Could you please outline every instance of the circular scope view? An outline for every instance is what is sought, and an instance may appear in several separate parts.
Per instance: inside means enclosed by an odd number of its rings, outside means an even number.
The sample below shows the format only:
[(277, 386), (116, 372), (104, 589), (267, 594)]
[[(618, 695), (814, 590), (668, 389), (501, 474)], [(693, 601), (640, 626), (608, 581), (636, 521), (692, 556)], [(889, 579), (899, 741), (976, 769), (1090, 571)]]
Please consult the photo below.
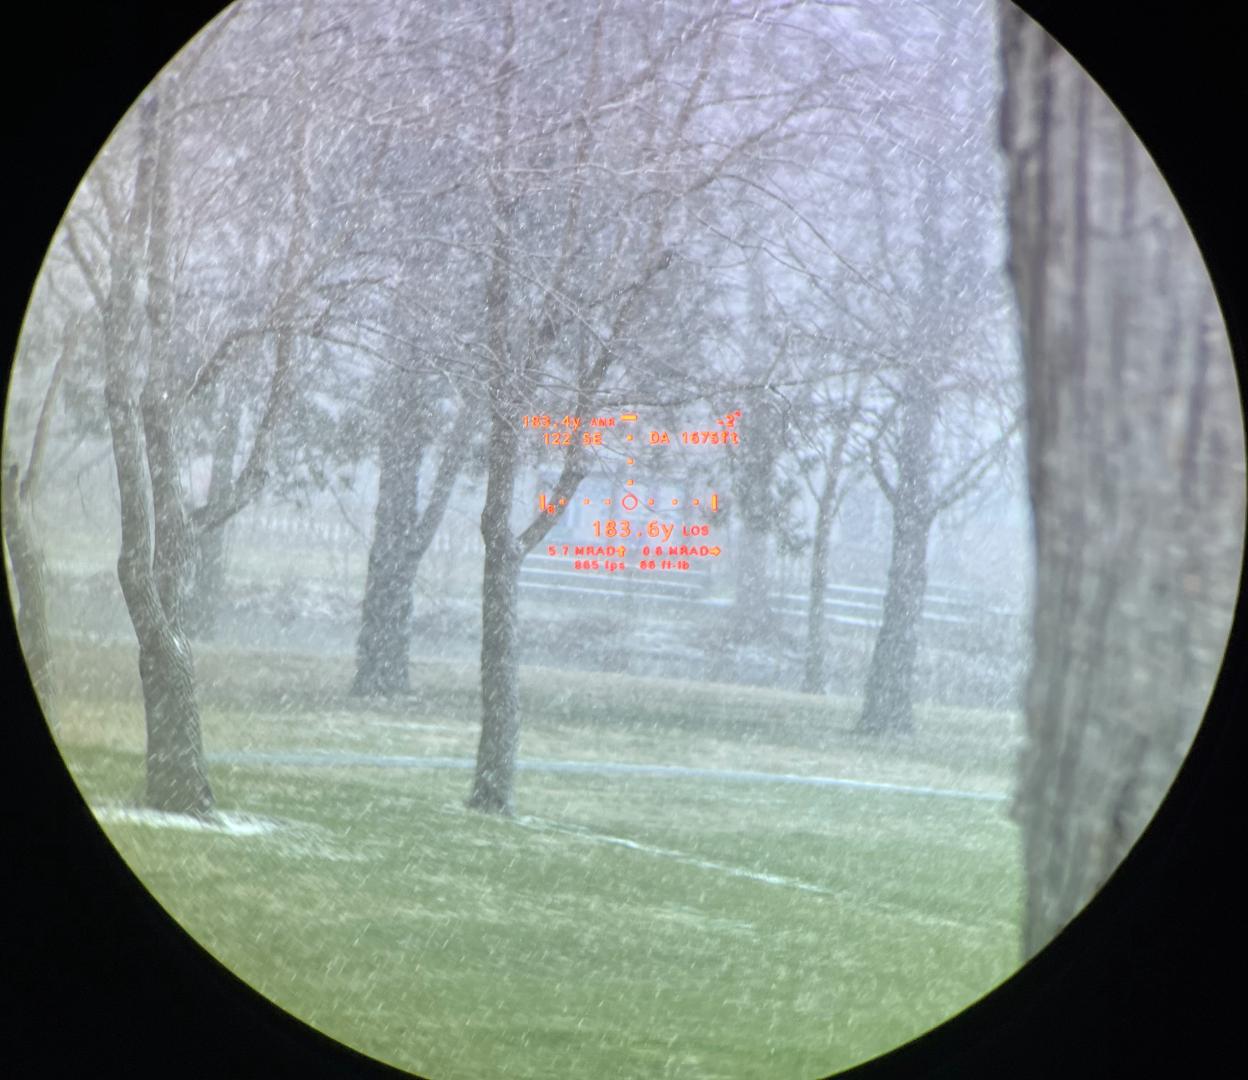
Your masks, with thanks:
[(893, 0), (502, 0), (241, 0), (191, 40), (121, 119), (67, 208), (32, 293), (5, 409), (3, 525), (9, 586), (29, 674), (71, 774), (120, 856), (191, 936), (273, 1003), (344, 1044), (426, 1078), (796, 1078), (829, 1075), (904, 1044), (981, 999), (1047, 945), (1102, 886), (1156, 812), (1198, 728), (1227, 643), (1244, 539), (1244, 438), (1226, 333), (1197, 247), (1153, 162), (1103, 92), (1036, 25), (1006, 3)]

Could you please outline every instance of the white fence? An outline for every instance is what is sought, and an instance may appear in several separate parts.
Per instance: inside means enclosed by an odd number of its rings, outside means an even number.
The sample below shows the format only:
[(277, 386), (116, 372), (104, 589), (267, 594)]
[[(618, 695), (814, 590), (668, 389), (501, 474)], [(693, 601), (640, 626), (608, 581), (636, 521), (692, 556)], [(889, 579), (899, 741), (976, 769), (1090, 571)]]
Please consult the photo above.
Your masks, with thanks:
[[(599, 559), (600, 569), (589, 572), (573, 569), (573, 560), (532, 553), (523, 562), (519, 582), (521, 598), (527, 602), (587, 605), (599, 609), (627, 607), (631, 611), (694, 617), (699, 610), (710, 615), (734, 604), (731, 596), (712, 596), (716, 576), (710, 568), (696, 564), (684, 571), (641, 571), (634, 568), (607, 572), (605, 559)], [(1003, 606), (973, 590), (935, 583), (926, 590), (920, 622), (928, 631), (974, 648), (1011, 648), (1023, 634), (1024, 613)], [(295, 514), (279, 507), (242, 513), (234, 525), (242, 542), (367, 552), (369, 536), (346, 519)], [(878, 586), (830, 582), (825, 593), (825, 616), (830, 629), (866, 633), (880, 627), (885, 590)], [(484, 555), (484, 545), (475, 521), (451, 514), (435, 536), (428, 553), (433, 559), (479, 561)], [(780, 591), (767, 597), (772, 611), (791, 622), (807, 619), (809, 596), (803, 591)], [(783, 575), (779, 588), (792, 587), (794, 575)]]
[[(521, 599), (539, 603), (575, 604), (597, 608), (622, 607), (682, 618), (701, 611), (710, 614), (734, 606), (733, 597), (711, 596), (713, 580), (709, 571), (696, 566), (684, 571), (577, 571), (570, 566), (572, 560), (531, 554), (522, 565), (519, 583)], [(972, 590), (945, 585), (931, 585), (925, 594), (920, 624), (930, 633), (975, 649), (1013, 651), (1024, 637), (1024, 613), (1003, 607)], [(830, 582), (825, 591), (825, 617), (830, 629), (873, 633), (881, 626), (885, 588)], [(771, 593), (767, 600), (773, 613), (793, 623), (808, 618), (809, 596), (804, 593)]]
[[(290, 512), (279, 507), (242, 512), (233, 524), (237, 537), (245, 542), (261, 543), (272, 540), (308, 547), (325, 545), (344, 548), (359, 547), (366, 552), (371, 539), (371, 522), (363, 526), (352, 523), (343, 518), (319, 518)], [(468, 523), (447, 520), (436, 534), (430, 546), (430, 552), (443, 555), (459, 553), (481, 555), (485, 552), (479, 529)]]

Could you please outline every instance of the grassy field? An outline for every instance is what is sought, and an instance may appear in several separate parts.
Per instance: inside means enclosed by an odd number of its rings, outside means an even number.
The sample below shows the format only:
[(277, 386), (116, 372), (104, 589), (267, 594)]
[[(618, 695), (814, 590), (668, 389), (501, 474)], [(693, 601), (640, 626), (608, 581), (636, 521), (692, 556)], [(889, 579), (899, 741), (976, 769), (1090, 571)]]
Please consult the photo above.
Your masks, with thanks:
[[(463, 809), (469, 774), (455, 769), (212, 765), (225, 824), (216, 829), (176, 827), (133, 809), (142, 773), (142, 725), (131, 655), (124, 649), (100, 649), (76, 655), (57, 707), (60, 745), (114, 844), (165, 907), (227, 966), (288, 1011), (365, 1053), (439, 1080), (474, 1077), (818, 1077), (897, 1046), (970, 1004), (1015, 970), (1021, 889), (1016, 834), (1002, 802), (725, 779), (523, 772), (516, 820), (489, 819)], [(925, 710), (914, 740), (882, 745), (852, 737), (853, 702), (709, 685), (525, 669), (525, 758), (641, 762), (776, 771), (1001, 793), (1009, 788), (1016, 720), (1001, 713)], [(206, 742), (211, 753), (300, 749), (462, 757), (474, 752), (477, 697), (472, 668), (432, 663), (413, 665), (415, 694), (405, 702), (365, 707), (344, 697), (346, 661), (205, 651), (199, 658)]]

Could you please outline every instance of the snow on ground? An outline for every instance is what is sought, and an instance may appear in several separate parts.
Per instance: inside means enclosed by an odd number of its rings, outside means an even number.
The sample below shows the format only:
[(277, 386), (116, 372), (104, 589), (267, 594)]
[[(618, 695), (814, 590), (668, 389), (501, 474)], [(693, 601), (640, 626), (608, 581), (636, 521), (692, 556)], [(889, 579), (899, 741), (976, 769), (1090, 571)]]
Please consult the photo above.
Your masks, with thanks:
[(140, 807), (109, 805), (92, 808), (97, 820), (102, 824), (120, 823), (145, 825), (153, 827), (217, 833), (240, 836), (249, 836), (271, 833), (282, 827), (278, 822), (253, 815), (219, 812), (206, 819), (184, 814), (166, 812)]
[(202, 819), (190, 815), (165, 812), (143, 807), (111, 804), (92, 807), (95, 817), (102, 826), (133, 825), (239, 837), (262, 837), (277, 842), (280, 852), (295, 858), (313, 857), (338, 861), (366, 861), (371, 857), (363, 851), (335, 843), (324, 829), (307, 823), (273, 819), (255, 815), (222, 811), (215, 811), (210, 818)]
[[(847, 900), (852, 895), (849, 891), (830, 888), (791, 877), (753, 870), (701, 858), (685, 852), (638, 842), (626, 838), (598, 832), (582, 826), (570, 825), (525, 814), (514, 819), (516, 823), (528, 829), (564, 834), (591, 842), (623, 847), (642, 854), (671, 860), (727, 876), (751, 880), (765, 884)], [(952, 928), (964, 932), (978, 932), (982, 927), (889, 901), (878, 899), (872, 905), (881, 915), (900, 915), (909, 921)], [(738, 929), (753, 930), (750, 924), (742, 923)]]
[[(630, 775), (750, 782), (766, 782), (857, 789), (936, 797), (1002, 802), (1009, 797), (1003, 793), (982, 792), (846, 778), (719, 768), (714, 769), (664, 764), (602, 761), (556, 761), (531, 759), (517, 763), (520, 771)], [(328, 750), (286, 750), (282, 751), (225, 751), (208, 754), (209, 761), (238, 765), (335, 766), (353, 766), (391, 768), (473, 769), (475, 759), (462, 757), (368, 753)]]

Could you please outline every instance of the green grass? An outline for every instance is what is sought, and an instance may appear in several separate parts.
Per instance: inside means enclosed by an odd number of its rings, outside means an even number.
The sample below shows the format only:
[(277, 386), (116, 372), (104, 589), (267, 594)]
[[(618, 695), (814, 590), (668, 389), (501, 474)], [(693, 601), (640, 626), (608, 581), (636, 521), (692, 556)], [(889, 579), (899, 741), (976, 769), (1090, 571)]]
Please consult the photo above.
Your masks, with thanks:
[[(815, 1077), (850, 1066), (904, 1042), (967, 1006), (1017, 967), (1021, 884), (1015, 831), (1000, 803), (828, 788), (631, 776), (521, 773), (516, 821), (487, 818), (464, 810), (468, 773), (418, 769), (215, 766), (212, 775), (222, 809), (273, 819), (280, 827), (257, 836), (167, 828), (104, 816), (109, 837), (162, 904), (227, 966), (288, 1011), (363, 1052), (439, 1080), (474, 1077)], [(693, 684), (527, 670), (525, 756), (714, 764), (945, 784), (960, 777), (996, 791), (1008, 786), (1010, 718), (980, 713), (925, 712), (914, 744), (860, 745), (848, 733), (853, 704)], [(453, 665), (415, 665), (419, 694), (406, 704), (363, 708), (340, 695), (342, 669), (290, 656), (270, 666), (203, 654), (205, 735), (212, 749), (295, 747), (471, 755), (477, 702), (471, 670)], [(142, 771), (141, 718), (124, 652), (81, 655), (60, 702), (62, 744), (74, 775), (94, 807), (131, 803)], [(984, 747), (970, 770), (958, 748), (978, 736)], [(718, 726), (730, 713), (743, 718), (734, 738)]]
[[(995, 792), (1008, 790), (1012, 780), (1020, 727), (1016, 715), (981, 709), (921, 706), (914, 736), (883, 741), (854, 734), (859, 702), (848, 699), (698, 682), (523, 667), (520, 675), (525, 757), (652, 762), (828, 775)], [(210, 749), (314, 747), (397, 753), (474, 754), (478, 729), (480, 700), (475, 665), (445, 661), (416, 661), (411, 669), (412, 696), (397, 701), (363, 703), (346, 695), (352, 672), (350, 659), (280, 653), (260, 655), (206, 647), (197, 649), (196, 662), (206, 741)], [(65, 740), (142, 749), (138, 674), (132, 646), (73, 647), (61, 642), (57, 667), (65, 700), (56, 708)]]

